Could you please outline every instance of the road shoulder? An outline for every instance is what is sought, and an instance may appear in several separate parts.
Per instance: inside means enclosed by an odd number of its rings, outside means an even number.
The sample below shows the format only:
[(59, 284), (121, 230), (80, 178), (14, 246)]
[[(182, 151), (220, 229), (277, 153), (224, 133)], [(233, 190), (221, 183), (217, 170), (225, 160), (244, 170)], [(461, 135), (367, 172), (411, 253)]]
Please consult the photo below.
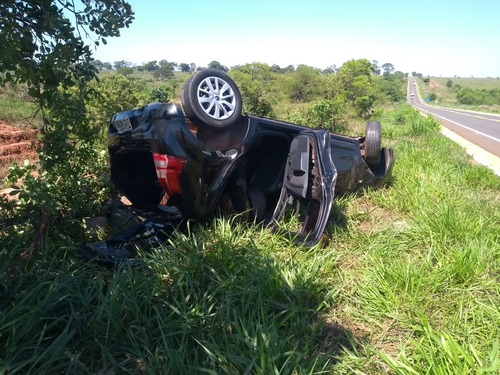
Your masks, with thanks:
[(485, 150), (471, 142), (462, 137), (451, 130), (441, 125), (441, 133), (447, 137), (460, 145), (465, 148), (466, 152), (477, 162), (482, 165), (487, 167), (493, 171), (496, 175), (500, 176), (500, 158)]

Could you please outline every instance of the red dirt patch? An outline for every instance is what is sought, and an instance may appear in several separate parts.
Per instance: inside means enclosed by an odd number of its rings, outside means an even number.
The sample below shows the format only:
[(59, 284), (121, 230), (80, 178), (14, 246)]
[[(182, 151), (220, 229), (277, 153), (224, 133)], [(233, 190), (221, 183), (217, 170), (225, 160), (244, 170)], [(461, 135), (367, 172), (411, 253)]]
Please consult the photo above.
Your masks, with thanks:
[(430, 89), (435, 89), (441, 87), (442, 85), (438, 82), (436, 80), (430, 79), (429, 84)]
[(36, 160), (37, 155), (34, 147), (33, 146), (36, 141), (36, 131), (27, 131), (21, 130), (2, 121), (0, 121), (0, 179), (2, 179), (6, 176), (8, 168), (15, 163), (23, 163), (24, 159)]

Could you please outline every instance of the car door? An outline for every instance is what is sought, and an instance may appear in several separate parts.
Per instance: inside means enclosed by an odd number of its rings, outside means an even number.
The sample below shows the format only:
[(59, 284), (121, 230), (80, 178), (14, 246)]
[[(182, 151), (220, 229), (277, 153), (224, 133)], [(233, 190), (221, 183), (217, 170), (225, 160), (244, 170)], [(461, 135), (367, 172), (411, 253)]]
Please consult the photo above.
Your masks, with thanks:
[(289, 153), (287, 159), (279, 201), (273, 213), (273, 222), (279, 230), (288, 232), (296, 242), (310, 246), (314, 245), (321, 239), (329, 217), (333, 199), (337, 173), (331, 157), (330, 140), (329, 132), (322, 130), (311, 130), (301, 131), (291, 142)]

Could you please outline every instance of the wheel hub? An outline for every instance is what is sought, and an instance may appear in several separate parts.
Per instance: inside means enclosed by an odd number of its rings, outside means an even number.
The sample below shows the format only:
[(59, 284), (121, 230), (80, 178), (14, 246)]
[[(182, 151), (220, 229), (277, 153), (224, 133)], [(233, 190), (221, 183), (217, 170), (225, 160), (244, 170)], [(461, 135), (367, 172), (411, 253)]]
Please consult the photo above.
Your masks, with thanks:
[(232, 116), (236, 107), (236, 101), (237, 99), (234, 91), (230, 84), (223, 79), (218, 77), (208, 77), (202, 81), (198, 87), (198, 103), (204, 112), (209, 116), (217, 120), (223, 120)]

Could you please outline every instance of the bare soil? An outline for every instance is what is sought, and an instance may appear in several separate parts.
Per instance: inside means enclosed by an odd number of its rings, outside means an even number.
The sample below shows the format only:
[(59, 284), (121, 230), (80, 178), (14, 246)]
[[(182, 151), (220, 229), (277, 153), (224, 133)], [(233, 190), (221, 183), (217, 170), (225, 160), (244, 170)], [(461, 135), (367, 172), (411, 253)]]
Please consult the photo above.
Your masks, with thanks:
[(37, 157), (35, 147), (37, 140), (36, 131), (27, 131), (19, 129), (0, 120), (0, 181), (6, 176), (9, 167), (16, 163), (23, 163), (25, 159), (29, 159), (31, 161), (35, 161)]

